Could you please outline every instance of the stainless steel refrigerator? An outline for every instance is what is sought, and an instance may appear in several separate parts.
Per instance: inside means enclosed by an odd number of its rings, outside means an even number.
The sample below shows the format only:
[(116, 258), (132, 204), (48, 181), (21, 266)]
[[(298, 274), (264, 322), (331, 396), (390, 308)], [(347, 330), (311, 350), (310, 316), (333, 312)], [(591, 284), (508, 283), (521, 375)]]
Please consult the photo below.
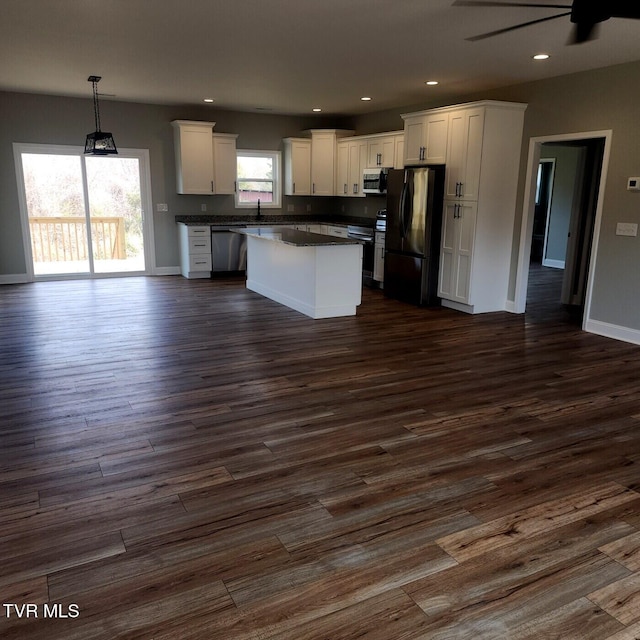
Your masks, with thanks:
[(387, 179), (387, 224), (385, 240), (384, 273), (384, 295), (418, 305), (435, 306), (440, 302), (437, 294), (444, 191), (444, 165), (430, 165), (425, 167), (408, 167), (403, 170), (390, 170)]

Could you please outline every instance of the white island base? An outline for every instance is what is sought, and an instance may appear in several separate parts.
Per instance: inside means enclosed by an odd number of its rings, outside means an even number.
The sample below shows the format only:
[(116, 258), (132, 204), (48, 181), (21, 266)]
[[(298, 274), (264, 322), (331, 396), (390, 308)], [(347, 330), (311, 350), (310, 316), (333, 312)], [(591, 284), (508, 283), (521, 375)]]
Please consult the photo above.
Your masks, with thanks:
[(362, 244), (304, 232), (296, 233), (297, 243), (283, 240), (283, 234), (277, 232), (260, 234), (247, 231), (247, 288), (281, 304), (285, 305), (314, 319), (355, 315), (357, 306), (361, 304), (362, 282)]

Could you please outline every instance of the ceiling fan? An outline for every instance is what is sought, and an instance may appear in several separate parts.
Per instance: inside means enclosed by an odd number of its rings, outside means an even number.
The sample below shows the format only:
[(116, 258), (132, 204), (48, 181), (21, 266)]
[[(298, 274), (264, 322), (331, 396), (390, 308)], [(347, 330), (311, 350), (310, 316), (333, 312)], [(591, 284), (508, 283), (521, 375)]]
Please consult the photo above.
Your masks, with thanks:
[(573, 0), (573, 4), (559, 4), (479, 0), (455, 0), (452, 6), (518, 7), (565, 9), (565, 12), (526, 22), (468, 38), (469, 41), (477, 41), (536, 24), (568, 16), (574, 25), (573, 33), (569, 42), (571, 44), (577, 44), (596, 39), (598, 24), (613, 17), (620, 18), (640, 19), (640, 8), (637, 3), (626, 0)]

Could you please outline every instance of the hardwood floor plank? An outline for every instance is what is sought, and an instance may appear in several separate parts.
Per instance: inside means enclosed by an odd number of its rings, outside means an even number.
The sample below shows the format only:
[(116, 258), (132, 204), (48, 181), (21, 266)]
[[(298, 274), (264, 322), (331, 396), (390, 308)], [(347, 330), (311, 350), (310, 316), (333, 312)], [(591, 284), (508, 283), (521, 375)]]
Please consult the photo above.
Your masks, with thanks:
[(632, 573), (632, 574), (587, 595), (590, 600), (619, 621), (626, 625), (640, 621), (640, 573)]
[(635, 500), (640, 496), (616, 483), (608, 483), (599, 487), (563, 498), (546, 502), (464, 531), (441, 538), (437, 542), (441, 547), (460, 562), (499, 547), (518, 543), (524, 538), (558, 527), (576, 520), (583, 519), (611, 507)]
[(556, 308), (545, 319), (545, 302), (533, 304), (531, 314), (463, 314), (447, 309), (422, 309), (386, 298), (382, 292), (365, 289), (356, 316), (315, 321), (247, 291), (241, 279), (190, 280), (174, 277), (134, 278), (0, 285), (0, 590), (3, 600), (81, 606), (78, 619), (21, 619), (0, 617), (0, 636), (20, 640), (303, 640), (369, 638), (376, 640), (500, 639), (625, 640), (638, 636), (638, 533), (640, 529), (640, 348), (583, 332)]

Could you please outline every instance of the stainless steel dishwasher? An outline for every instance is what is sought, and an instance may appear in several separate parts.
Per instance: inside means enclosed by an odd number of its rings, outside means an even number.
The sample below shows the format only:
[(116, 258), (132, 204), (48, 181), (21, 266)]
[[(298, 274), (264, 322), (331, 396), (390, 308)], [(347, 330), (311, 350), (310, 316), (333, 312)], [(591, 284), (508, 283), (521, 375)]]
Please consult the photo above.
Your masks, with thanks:
[(211, 233), (212, 267), (212, 273), (233, 273), (244, 272), (246, 269), (246, 236), (233, 232), (231, 227), (212, 227)]

